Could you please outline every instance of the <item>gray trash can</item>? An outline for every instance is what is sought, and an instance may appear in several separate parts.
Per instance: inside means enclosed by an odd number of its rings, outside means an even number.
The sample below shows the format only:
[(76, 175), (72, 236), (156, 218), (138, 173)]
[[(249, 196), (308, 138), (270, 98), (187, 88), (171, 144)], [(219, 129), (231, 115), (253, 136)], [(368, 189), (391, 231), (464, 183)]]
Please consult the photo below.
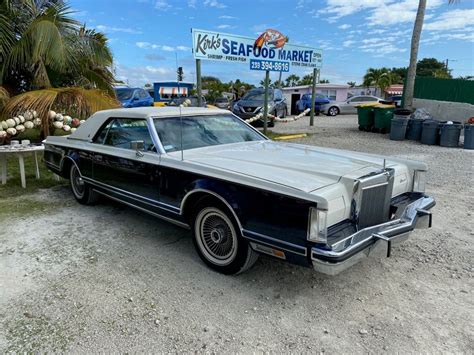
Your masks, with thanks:
[(406, 134), (406, 139), (411, 140), (420, 141), (422, 132), (422, 125), (425, 120), (421, 119), (409, 119), (408, 122)]
[(403, 109), (395, 109), (393, 113), (393, 117), (396, 118), (405, 119), (409, 119), (409, 118), (412, 113), (412, 111), (411, 110)]
[(464, 129), (464, 149), (474, 149), (474, 124), (465, 124)]
[(405, 139), (407, 125), (409, 121), (405, 118), (398, 118), (394, 117), (391, 121), (390, 140), (395, 140), (400, 141)]
[(461, 132), (463, 125), (459, 122), (451, 121), (454, 122), (449, 124), (446, 122), (441, 122), (440, 127), (440, 145), (444, 147), (459, 147), (459, 141)]
[(425, 120), (422, 125), (421, 143), (424, 144), (430, 145), (434, 145), (438, 144), (439, 140), (439, 126), (440, 122), (435, 120)]

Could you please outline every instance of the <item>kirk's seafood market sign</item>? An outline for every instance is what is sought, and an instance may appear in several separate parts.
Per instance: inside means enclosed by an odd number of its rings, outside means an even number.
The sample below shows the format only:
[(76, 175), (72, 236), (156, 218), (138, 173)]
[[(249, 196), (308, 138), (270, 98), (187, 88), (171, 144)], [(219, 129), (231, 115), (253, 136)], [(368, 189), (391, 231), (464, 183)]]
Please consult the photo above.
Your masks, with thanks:
[(192, 29), (193, 43), (193, 54), (195, 59), (215, 60), (232, 62), (249, 63), (250, 69), (255, 70), (290, 71), (290, 66), (304, 68), (320, 68), (322, 64), (322, 50), (316, 48), (294, 45), (286, 43), (286, 38), (277, 31), (273, 30), (267, 30), (256, 39), (248, 37), (203, 30)]

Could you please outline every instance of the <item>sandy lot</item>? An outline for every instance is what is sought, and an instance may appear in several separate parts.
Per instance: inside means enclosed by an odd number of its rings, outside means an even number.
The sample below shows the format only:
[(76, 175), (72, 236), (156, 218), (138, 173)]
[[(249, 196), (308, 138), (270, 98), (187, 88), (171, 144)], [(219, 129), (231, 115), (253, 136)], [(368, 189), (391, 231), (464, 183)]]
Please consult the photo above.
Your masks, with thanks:
[(0, 352), (50, 351), (89, 352), (252, 352), (256, 351), (325, 353), (436, 352), (474, 352), (473, 223), (472, 183), (474, 160), (474, 151), (425, 146), (411, 142), (391, 142), (386, 136), (358, 131), (355, 116), (321, 117), (313, 128), (308, 128), (308, 117), (294, 123), (278, 124), (274, 132), (306, 132), (312, 134), (298, 142), (421, 160), (430, 166), (427, 192), (437, 199), (433, 229), (414, 232), (408, 241), (394, 249), (392, 258), (371, 258), (336, 277), (323, 276), (307, 269), (262, 257), (248, 273), (234, 277), (224, 276), (211, 271), (203, 265), (195, 252), (188, 232), (113, 202), (105, 201), (95, 207), (85, 207), (75, 202), (67, 187), (57, 187), (32, 195), (0, 199)]

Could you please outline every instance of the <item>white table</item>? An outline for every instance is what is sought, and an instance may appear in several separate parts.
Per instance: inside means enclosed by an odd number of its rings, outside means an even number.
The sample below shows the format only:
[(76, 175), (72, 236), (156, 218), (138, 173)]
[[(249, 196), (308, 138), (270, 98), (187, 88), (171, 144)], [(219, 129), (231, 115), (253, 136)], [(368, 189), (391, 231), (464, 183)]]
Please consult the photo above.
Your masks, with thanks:
[(0, 146), (0, 164), (1, 168), (2, 184), (6, 184), (7, 180), (7, 156), (17, 156), (19, 160), (19, 164), (21, 179), (21, 184), (23, 188), (26, 188), (26, 182), (24, 162), (24, 157), (31, 154), (34, 155), (36, 171), (36, 179), (40, 179), (40, 174), (39, 170), (37, 152), (45, 150), (43, 145), (6, 145)]

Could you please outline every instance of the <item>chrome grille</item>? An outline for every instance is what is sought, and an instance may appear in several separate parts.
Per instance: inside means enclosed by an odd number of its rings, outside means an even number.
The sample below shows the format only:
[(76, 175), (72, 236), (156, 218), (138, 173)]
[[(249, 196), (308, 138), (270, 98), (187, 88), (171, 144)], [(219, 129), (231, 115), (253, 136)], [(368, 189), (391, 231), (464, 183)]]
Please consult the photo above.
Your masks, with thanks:
[(388, 168), (385, 172), (360, 178), (356, 184), (356, 189), (353, 202), (354, 212), (353, 216), (359, 229), (383, 223), (389, 220), (390, 207), (390, 203), (393, 185), (393, 171)]
[(359, 228), (364, 228), (368, 226), (371, 226), (382, 223), (387, 221), (389, 216), (390, 200), (386, 201), (386, 196), (388, 187), (388, 183), (367, 187), (362, 189), (361, 203), (359, 215)]

